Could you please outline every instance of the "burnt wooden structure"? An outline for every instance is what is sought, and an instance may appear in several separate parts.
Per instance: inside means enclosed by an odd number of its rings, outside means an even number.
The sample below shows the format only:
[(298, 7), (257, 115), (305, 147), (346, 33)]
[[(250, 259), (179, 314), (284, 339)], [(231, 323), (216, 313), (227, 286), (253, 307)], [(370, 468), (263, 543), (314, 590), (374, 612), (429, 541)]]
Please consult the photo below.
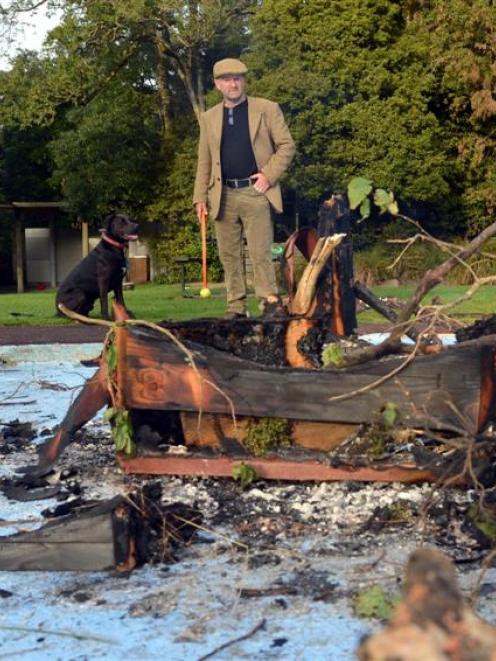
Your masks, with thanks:
[(463, 423), (468, 433), (477, 433), (487, 421), (489, 411), (483, 400), (483, 384), (487, 380), (489, 388), (488, 399), (492, 401), (493, 348), (480, 341), (471, 342), (430, 355), (419, 356), (396, 375), (378, 386), (364, 391), (352, 397), (335, 400), (333, 398), (373, 384), (406, 361), (403, 355), (383, 361), (376, 361), (346, 369), (324, 369), (317, 371), (298, 368), (277, 368), (258, 365), (212, 348), (187, 342), (186, 346), (194, 357), (195, 368), (185, 363), (186, 356), (183, 350), (159, 333), (145, 329), (122, 327), (115, 331), (118, 360), (117, 383), (124, 408), (198, 412), (251, 417), (278, 417), (296, 420), (360, 424), (370, 420), (371, 411), (378, 411), (384, 402), (393, 402), (406, 424), (434, 429), (459, 429)]
[[(287, 313), (271, 317), (231, 321), (208, 319), (178, 323), (164, 322), (155, 328), (131, 321), (114, 326), (111, 339), (118, 360), (109, 375), (105, 359), (70, 408), (56, 435), (41, 448), (40, 469), (52, 464), (79, 428), (106, 404), (129, 411), (137, 450), (135, 457), (118, 456), (124, 471), (150, 474), (231, 475), (234, 466), (247, 462), (260, 477), (295, 480), (316, 479), (395, 480), (414, 481), (432, 478), (434, 474), (411, 463), (388, 461), (375, 465), (344, 465), (333, 462), (333, 453), (365, 423), (371, 423), (386, 403), (393, 406), (403, 426), (474, 436), (485, 428), (494, 412), (496, 336), (489, 336), (448, 347), (436, 346), (436, 351), (407, 360), (401, 354), (343, 369), (321, 367), (320, 354), (323, 345), (351, 334), (356, 328), (355, 295), (368, 296), (354, 281), (350, 230), (353, 218), (343, 200), (334, 197), (321, 207), (318, 229), (303, 230), (291, 237), (285, 248), (285, 270), (288, 294)], [(245, 440), (251, 425), (267, 419), (287, 420), (291, 446), (274, 448), (259, 457), (248, 451)], [(300, 281), (296, 283), (294, 257), (297, 248), (309, 261)]]

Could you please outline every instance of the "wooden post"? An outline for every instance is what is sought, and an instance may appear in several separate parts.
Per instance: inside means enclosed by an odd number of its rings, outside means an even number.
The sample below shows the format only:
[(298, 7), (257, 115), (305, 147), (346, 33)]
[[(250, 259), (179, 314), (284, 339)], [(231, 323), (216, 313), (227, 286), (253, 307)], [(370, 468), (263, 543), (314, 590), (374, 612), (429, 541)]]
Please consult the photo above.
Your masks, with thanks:
[(353, 249), (351, 236), (352, 214), (344, 197), (333, 195), (330, 199), (324, 202), (319, 209), (319, 217), (318, 232), (319, 236), (327, 236), (337, 233), (347, 233), (346, 237), (334, 251), (332, 257), (332, 266), (329, 266), (327, 275), (323, 275), (330, 286), (322, 287), (322, 296), (318, 304), (318, 308), (331, 312), (331, 330), (339, 335), (350, 335), (357, 327), (355, 294), (353, 288)]
[(82, 256), (83, 258), (87, 256), (89, 252), (89, 227), (87, 222), (81, 219), (81, 224)]
[(50, 216), (49, 223), (50, 249), (50, 286), (55, 289), (57, 285), (57, 280), (56, 276), (57, 272), (56, 253), (56, 240), (55, 219), (53, 215)]
[(15, 235), (15, 267), (16, 275), (17, 293), (23, 293), (25, 289), (24, 267), (25, 261), (25, 235), (23, 219), (16, 208), (14, 211)]

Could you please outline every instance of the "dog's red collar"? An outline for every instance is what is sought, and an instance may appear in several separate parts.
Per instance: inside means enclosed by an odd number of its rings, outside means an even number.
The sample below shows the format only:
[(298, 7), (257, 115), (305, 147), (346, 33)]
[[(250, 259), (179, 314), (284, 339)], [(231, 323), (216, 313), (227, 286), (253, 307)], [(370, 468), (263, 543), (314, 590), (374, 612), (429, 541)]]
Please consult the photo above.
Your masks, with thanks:
[(103, 232), (101, 236), (102, 240), (103, 240), (112, 245), (123, 249), (126, 247), (126, 244), (121, 243), (112, 238), (105, 233)]

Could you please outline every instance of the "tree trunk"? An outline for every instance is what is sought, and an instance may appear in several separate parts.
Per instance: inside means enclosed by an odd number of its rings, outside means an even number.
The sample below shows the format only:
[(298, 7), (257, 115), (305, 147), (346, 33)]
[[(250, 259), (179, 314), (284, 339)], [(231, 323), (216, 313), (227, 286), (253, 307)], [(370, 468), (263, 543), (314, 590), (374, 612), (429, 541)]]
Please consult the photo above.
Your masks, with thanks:
[(163, 138), (170, 133), (171, 127), (171, 113), (170, 92), (167, 81), (166, 50), (160, 31), (158, 29), (155, 34), (155, 43), (157, 51), (158, 64), (157, 65), (157, 75), (159, 102), (160, 104), (159, 112), (161, 123), (161, 130)]

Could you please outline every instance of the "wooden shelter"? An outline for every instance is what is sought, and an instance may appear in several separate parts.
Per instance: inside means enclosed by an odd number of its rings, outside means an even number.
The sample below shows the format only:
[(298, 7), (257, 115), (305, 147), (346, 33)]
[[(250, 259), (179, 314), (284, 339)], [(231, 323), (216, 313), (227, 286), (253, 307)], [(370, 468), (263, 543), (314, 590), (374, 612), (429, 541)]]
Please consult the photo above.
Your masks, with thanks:
[[(13, 248), (12, 255), (14, 267), (14, 278), (16, 289), (18, 293), (24, 292), (27, 284), (26, 243), (26, 230), (32, 228), (47, 227), (49, 234), (49, 265), (48, 284), (54, 288), (60, 280), (60, 273), (62, 269), (60, 263), (63, 258), (63, 253), (57, 249), (57, 240), (61, 225), (67, 226), (68, 222), (67, 215), (67, 203), (60, 201), (43, 202), (31, 201), (29, 202), (13, 202), (0, 204), (0, 209), (10, 214), (13, 221)], [(77, 253), (77, 260), (85, 256), (89, 249), (89, 232), (88, 223), (80, 220), (78, 231), (80, 237)]]

